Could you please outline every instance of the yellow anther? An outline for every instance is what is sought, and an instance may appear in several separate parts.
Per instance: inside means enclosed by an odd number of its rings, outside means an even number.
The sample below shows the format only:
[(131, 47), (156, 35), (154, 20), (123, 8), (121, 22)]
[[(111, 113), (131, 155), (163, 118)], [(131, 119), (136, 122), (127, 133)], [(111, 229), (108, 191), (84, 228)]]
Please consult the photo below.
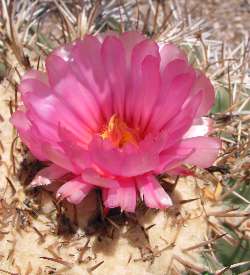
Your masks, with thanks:
[(115, 147), (123, 147), (126, 143), (130, 143), (134, 145), (138, 145), (136, 131), (128, 127), (126, 123), (119, 118), (115, 113), (110, 119), (108, 124), (106, 128), (100, 135), (103, 139), (108, 139), (112, 142)]

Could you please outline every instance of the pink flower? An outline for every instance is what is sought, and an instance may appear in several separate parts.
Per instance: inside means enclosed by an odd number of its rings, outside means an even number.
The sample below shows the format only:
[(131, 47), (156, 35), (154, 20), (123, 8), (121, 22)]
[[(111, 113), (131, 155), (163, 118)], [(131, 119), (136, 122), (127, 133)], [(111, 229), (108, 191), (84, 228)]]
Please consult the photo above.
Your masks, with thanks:
[(172, 205), (171, 199), (158, 182), (156, 175), (165, 172), (172, 174), (185, 174), (184, 164), (190, 164), (208, 168), (217, 157), (220, 146), (220, 140), (207, 136), (211, 127), (211, 120), (205, 117), (214, 103), (214, 90), (209, 80), (200, 72), (194, 69), (188, 62), (185, 54), (172, 44), (160, 45), (136, 32), (126, 32), (120, 35), (106, 35), (102, 40), (90, 35), (69, 45), (55, 50), (46, 60), (46, 73), (34, 70), (27, 72), (22, 79), (19, 89), (24, 106), (13, 114), (11, 121), (17, 129), (20, 137), (37, 159), (48, 162), (49, 166), (40, 171), (32, 182), (32, 186), (47, 185), (67, 175), (70, 180), (64, 183), (57, 191), (57, 196), (75, 204), (79, 204), (92, 189), (101, 188), (105, 207), (109, 208), (118, 207), (125, 211), (131, 212), (135, 210), (138, 192), (148, 207), (163, 209)]

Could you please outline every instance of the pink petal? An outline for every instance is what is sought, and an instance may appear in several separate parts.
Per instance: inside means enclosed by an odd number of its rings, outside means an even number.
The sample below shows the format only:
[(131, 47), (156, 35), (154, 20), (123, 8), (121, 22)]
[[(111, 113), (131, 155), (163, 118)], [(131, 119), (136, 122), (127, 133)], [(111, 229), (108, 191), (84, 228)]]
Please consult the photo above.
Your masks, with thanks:
[(136, 45), (145, 40), (146, 40), (146, 37), (140, 33), (135, 31), (131, 31), (127, 32), (123, 32), (120, 36), (120, 39), (123, 44), (125, 51), (126, 58), (127, 70), (130, 70), (131, 62), (131, 57), (133, 49)]
[(58, 141), (59, 139), (57, 131), (57, 128), (54, 122), (55, 120), (49, 115), (53, 110), (53, 106), (51, 103), (47, 104), (47, 101), (39, 100), (34, 94), (30, 93), (26, 93), (23, 97), (27, 106), (27, 117), (31, 122), (34, 130), (35, 129), (40, 135), (41, 139), (42, 139), (47, 142), (54, 143)]
[(171, 61), (176, 60), (181, 60), (185, 61), (186, 64), (187, 62), (186, 54), (173, 44), (163, 44), (161, 45), (160, 46), (161, 66), (161, 70), (164, 70), (167, 64), (168, 65)]
[(24, 104), (26, 104), (24, 95), (27, 93), (33, 93), (37, 95), (38, 96), (45, 96), (49, 94), (50, 93), (50, 89), (48, 85), (45, 82), (41, 81), (40, 80), (40, 76), (39, 79), (32, 78), (28, 78), (28, 75), (27, 78), (24, 76), (24, 80), (19, 84), (18, 89), (22, 96), (22, 101), (23, 99)]
[(152, 56), (147, 56), (142, 63), (141, 68), (142, 73), (138, 77), (136, 85), (135, 90), (137, 90), (137, 96), (135, 102), (133, 120), (133, 124), (135, 128), (140, 128), (142, 132), (148, 123), (149, 119), (152, 115), (153, 110), (154, 112), (154, 107), (159, 95), (160, 89), (159, 59)]
[(189, 149), (194, 148), (195, 150), (185, 161), (185, 163), (195, 165), (199, 167), (206, 168), (212, 165), (216, 159), (218, 155), (219, 151), (221, 147), (221, 142), (218, 138), (208, 137), (195, 137), (193, 138), (185, 139), (181, 142), (180, 147), (180, 148), (185, 149)]
[(202, 99), (202, 92), (201, 92), (191, 97), (193, 98), (184, 106), (176, 116), (171, 119), (164, 127), (168, 134), (166, 143), (165, 148), (166, 149), (179, 142), (183, 136), (188, 130), (191, 127), (198, 109), (200, 105), (200, 103)]
[(102, 60), (101, 53), (101, 44), (96, 37), (90, 35), (86, 35), (82, 41), (77, 41), (72, 51), (72, 55), (71, 70), (75, 74), (86, 90), (93, 94), (98, 105), (106, 119), (109, 119), (112, 114), (112, 93), (110, 90), (108, 78), (106, 75)]
[[(82, 138), (86, 135), (85, 125), (74, 112), (74, 110), (70, 109), (65, 102), (61, 102), (59, 98), (52, 92), (47, 92), (40, 90), (39, 93), (27, 92), (23, 95), (23, 102), (27, 105), (29, 112), (29, 118), (32, 122), (42, 134), (45, 138), (50, 139), (51, 133), (54, 132), (53, 139), (58, 142), (57, 129), (59, 124), (66, 128), (80, 138)], [(49, 134), (47, 133), (48, 127), (50, 127), (51, 132)], [(39, 87), (36, 88), (39, 89)]]
[(174, 79), (179, 75), (182, 75), (192, 71), (193, 70), (184, 60), (176, 59), (167, 64), (163, 71), (162, 72), (162, 97), (164, 98), (166, 94), (166, 92), (169, 92), (169, 88)]
[(141, 65), (147, 56), (152, 56), (156, 58), (160, 58), (159, 53), (159, 48), (157, 44), (153, 41), (149, 39), (146, 39), (137, 44), (133, 49), (131, 59), (131, 71), (132, 77), (136, 80), (137, 75), (133, 75), (136, 73), (141, 72)]
[(40, 134), (42, 139), (49, 141), (58, 141), (57, 130), (53, 123), (55, 120), (55, 115), (52, 120), (50, 116), (49, 119), (46, 119), (47, 114), (50, 113), (53, 108), (52, 104), (53, 100), (53, 96), (50, 96), (52, 93), (49, 87), (42, 82), (35, 79), (24, 79), (19, 86), (19, 91), (21, 92), (23, 101), (27, 110), (26, 115), (33, 125), (32, 128), (36, 128), (36, 129)]
[[(66, 60), (53, 53), (47, 58), (46, 65), (51, 85), (54, 86), (59, 83), (63, 82), (61, 85), (63, 88), (66, 75), (70, 75), (72, 79), (77, 78), (72, 83), (76, 82), (77, 85), (81, 84), (83, 86), (79, 92), (77, 89), (67, 87), (67, 93), (77, 94), (72, 98), (72, 102), (81, 96), (82, 99), (87, 97), (87, 103), (91, 100), (92, 104), (87, 104), (87, 109), (98, 106), (98, 112), (100, 116), (99, 108), (108, 118), (111, 114), (111, 101), (110, 92), (101, 60), (100, 49), (101, 45), (95, 36), (88, 35), (82, 40), (75, 41), (70, 50), (69, 59)], [(95, 117), (96, 113), (92, 111), (92, 116)], [(82, 113), (86, 108), (86, 107), (82, 109)], [(84, 93), (82, 94), (83, 89)]]
[(134, 212), (136, 207), (136, 189), (134, 180), (130, 178), (131, 179), (123, 179), (121, 182), (121, 186), (119, 189), (119, 198), (120, 202), (119, 204), (122, 210), (126, 211), (127, 212)]
[(109, 36), (104, 39), (101, 51), (103, 62), (107, 77), (108, 77), (112, 93), (113, 101), (113, 112), (120, 116), (119, 117), (123, 118), (124, 112), (125, 91), (126, 85), (126, 67), (125, 52), (122, 44), (120, 40), (115, 37)]
[(109, 189), (105, 188), (103, 189), (102, 190), (102, 195), (103, 201), (105, 208), (115, 208), (120, 206), (119, 197), (119, 188), (111, 188)]
[(54, 54), (51, 54), (47, 57), (46, 62), (46, 68), (49, 80), (49, 82), (52, 87), (54, 86), (63, 79), (64, 75), (67, 74), (67, 73), (69, 69), (68, 67), (69, 67), (65, 60), (64, 60), (60, 57), (59, 56)]
[(184, 138), (190, 138), (200, 136), (205, 136), (209, 134), (212, 130), (213, 125), (213, 121), (212, 119), (203, 117), (204, 118), (196, 119), (195, 118), (195, 122), (188, 131), (185, 135)]
[(83, 180), (79, 177), (77, 177), (67, 182), (60, 187), (57, 192), (56, 197), (61, 199), (65, 199), (66, 198), (70, 203), (75, 204), (79, 204), (87, 195), (94, 187), (82, 181)]
[(74, 145), (78, 146), (82, 148), (87, 149), (89, 143), (92, 139), (92, 135), (94, 134), (89, 132), (88, 135), (84, 136), (84, 138), (80, 138), (70, 131), (65, 127), (63, 127), (59, 122), (58, 129), (58, 135), (60, 139), (60, 144), (62, 144), (68, 147), (70, 147)]
[(155, 58), (159, 59), (159, 55), (158, 46), (156, 43), (151, 40), (148, 40), (148, 39), (141, 42), (134, 47), (132, 53), (131, 57), (130, 82), (127, 89), (126, 102), (125, 101), (126, 115), (127, 121), (131, 121), (132, 118), (134, 114), (134, 111), (135, 105), (138, 100), (138, 89), (137, 91), (138, 83), (138, 77), (141, 77), (142, 71), (142, 64), (146, 57), (151, 56), (155, 57)]
[(192, 94), (195, 94), (199, 92), (199, 91), (203, 91), (203, 96), (201, 104), (197, 112), (196, 116), (199, 117), (207, 114), (213, 105), (215, 100), (215, 94), (214, 89), (209, 79), (202, 73), (198, 71), (197, 72), (197, 78), (194, 84), (194, 86), (192, 90)]
[(32, 154), (38, 159), (43, 161), (48, 160), (48, 159), (46, 155), (43, 151), (41, 142), (40, 137), (36, 131), (32, 128), (32, 124), (31, 123), (27, 118), (26, 114), (24, 112), (20, 111), (16, 111), (12, 116), (10, 121), (16, 128), (22, 141), (28, 146)]
[(153, 175), (146, 175), (148, 176), (146, 176), (136, 177), (137, 187), (139, 190), (141, 196), (147, 206), (151, 208), (162, 209), (168, 208), (168, 207), (172, 206), (172, 202), (169, 196), (168, 195)]
[(90, 184), (105, 188), (115, 188), (119, 187), (119, 183), (115, 180), (110, 178), (101, 176), (101, 175), (94, 170), (95, 169), (88, 168), (83, 171), (81, 176), (84, 181)]
[(149, 128), (152, 131), (161, 130), (164, 126), (169, 120), (177, 115), (185, 102), (189, 95), (195, 79), (194, 71), (189, 73), (181, 75), (176, 76), (169, 87), (169, 89), (165, 95), (165, 99), (158, 103), (158, 107), (156, 104), (156, 109), (150, 122)]
[(71, 72), (63, 76), (65, 77), (59, 82), (54, 86), (55, 94), (59, 99), (62, 103), (64, 107), (71, 111), (72, 115), (74, 115), (75, 121), (77, 118), (78, 124), (79, 132), (82, 128), (87, 135), (93, 131), (98, 130), (103, 123), (103, 118), (98, 104), (96, 100), (94, 95), (83, 86), (76, 78)]
[(155, 148), (147, 146), (147, 149), (139, 146), (139, 148), (134, 146), (126, 150), (126, 145), (121, 152), (118, 148), (113, 148), (112, 144), (108, 141), (97, 137), (91, 142), (89, 149), (94, 163), (103, 170), (111, 174), (116, 175), (127, 177), (138, 175), (149, 171), (153, 169), (158, 165), (159, 159), (157, 151), (154, 151)]
[(103, 199), (105, 207), (110, 208), (120, 207), (123, 211), (130, 212), (134, 212), (136, 207), (136, 190), (135, 183), (133, 179), (124, 179), (120, 180), (120, 187), (116, 188), (106, 189), (108, 190), (103, 190)]
[(71, 161), (67, 156), (63, 150), (59, 147), (55, 145), (52, 145), (48, 143), (44, 143), (43, 146), (43, 151), (44, 153), (50, 161), (61, 167), (74, 173), (79, 173), (79, 170), (75, 167)]
[(173, 89), (171, 88), (171, 84), (173, 87), (173, 80), (178, 79), (177, 76), (179, 76), (184, 75), (190, 72), (192, 74), (193, 69), (189, 67), (187, 63), (185, 61), (177, 59), (170, 62), (166, 67), (162, 73), (161, 78), (161, 84), (160, 93), (154, 108), (154, 113), (152, 114), (151, 121), (148, 126), (150, 127), (147, 132), (156, 130), (156, 132), (159, 130), (155, 123), (159, 121), (159, 116), (163, 121), (165, 120), (165, 116), (163, 116), (163, 111), (161, 110), (164, 110), (164, 114), (169, 107), (169, 103), (167, 99), (166, 101), (166, 97), (169, 97), (169, 94), (173, 93)]
[(87, 168), (92, 166), (91, 159), (91, 157), (87, 149), (88, 148), (86, 144), (73, 135), (71, 132), (64, 128), (60, 127), (59, 128), (59, 136), (61, 140), (58, 144), (63, 150), (68, 159), (70, 159), (73, 165), (79, 169), (81, 171)]
[(51, 184), (54, 180), (58, 179), (69, 173), (69, 171), (54, 164), (52, 164), (48, 167), (44, 168), (37, 173), (35, 177), (32, 181), (30, 185), (30, 186), (34, 187), (38, 186), (42, 186)]
[(37, 132), (40, 137), (40, 141), (41, 140), (44, 142), (48, 142), (53, 144), (59, 141), (57, 127), (54, 126), (53, 123), (49, 123), (49, 122), (43, 119), (36, 113), (32, 110), (28, 108), (28, 110), (26, 113), (27, 118), (29, 119), (32, 125), (32, 130)]
[(185, 148), (181, 147), (178, 145), (175, 146), (170, 148), (164, 151), (160, 154), (160, 164), (155, 171), (158, 174), (163, 173), (169, 170), (172, 170), (180, 165), (184, 162), (186, 161), (186, 159), (196, 150), (193, 148)]

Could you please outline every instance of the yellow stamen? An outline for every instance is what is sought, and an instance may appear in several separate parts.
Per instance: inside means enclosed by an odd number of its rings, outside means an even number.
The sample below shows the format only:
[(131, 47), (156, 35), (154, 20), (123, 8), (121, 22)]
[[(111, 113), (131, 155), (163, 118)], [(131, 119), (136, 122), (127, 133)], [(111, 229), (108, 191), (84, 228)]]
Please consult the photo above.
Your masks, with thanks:
[(110, 118), (110, 119), (106, 128), (100, 135), (103, 139), (108, 139), (112, 142), (115, 147), (123, 147), (126, 143), (130, 143), (134, 145), (138, 145), (137, 139), (137, 135), (135, 131), (127, 126), (127, 124), (123, 121), (115, 114)]

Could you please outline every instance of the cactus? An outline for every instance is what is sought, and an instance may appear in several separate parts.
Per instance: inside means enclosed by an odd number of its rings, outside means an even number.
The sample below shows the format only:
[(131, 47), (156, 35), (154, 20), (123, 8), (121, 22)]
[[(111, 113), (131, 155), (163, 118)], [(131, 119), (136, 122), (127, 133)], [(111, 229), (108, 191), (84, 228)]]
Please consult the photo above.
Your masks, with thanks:
[[(13, 1), (1, 0), (0, 35), (0, 74), (1, 80), (0, 121), (0, 152), (1, 156), (0, 177), (0, 274), (131, 274), (159, 275), (172, 274), (246, 274), (250, 268), (249, 239), (250, 168), (248, 123), (250, 119), (249, 99), (250, 89), (247, 41), (228, 44), (215, 39), (209, 22), (193, 14), (191, 8), (178, 1), (79, 1), (68, 0), (64, 1), (35, 1), (27, 0)], [(16, 90), (17, 85), (23, 72), (30, 67), (43, 68), (46, 55), (54, 48), (89, 33), (100, 33), (107, 30), (120, 31), (138, 29), (157, 40), (173, 42), (179, 45), (188, 55), (190, 62), (198, 68), (206, 71), (216, 88), (216, 103), (210, 115), (216, 122), (212, 135), (219, 136), (223, 142), (222, 151), (215, 165), (205, 170), (190, 166), (195, 176), (181, 177), (171, 177), (163, 174), (159, 179), (170, 194), (174, 202), (174, 206), (165, 211), (150, 210), (140, 203), (135, 214), (122, 213), (115, 209), (105, 216), (98, 192), (92, 192), (85, 201), (76, 207), (64, 202), (57, 202), (49, 191), (36, 188), (31, 190), (28, 185), (36, 173), (44, 165), (31, 157), (27, 149), (22, 144), (9, 122), (10, 115), (17, 107), (19, 100)]]

